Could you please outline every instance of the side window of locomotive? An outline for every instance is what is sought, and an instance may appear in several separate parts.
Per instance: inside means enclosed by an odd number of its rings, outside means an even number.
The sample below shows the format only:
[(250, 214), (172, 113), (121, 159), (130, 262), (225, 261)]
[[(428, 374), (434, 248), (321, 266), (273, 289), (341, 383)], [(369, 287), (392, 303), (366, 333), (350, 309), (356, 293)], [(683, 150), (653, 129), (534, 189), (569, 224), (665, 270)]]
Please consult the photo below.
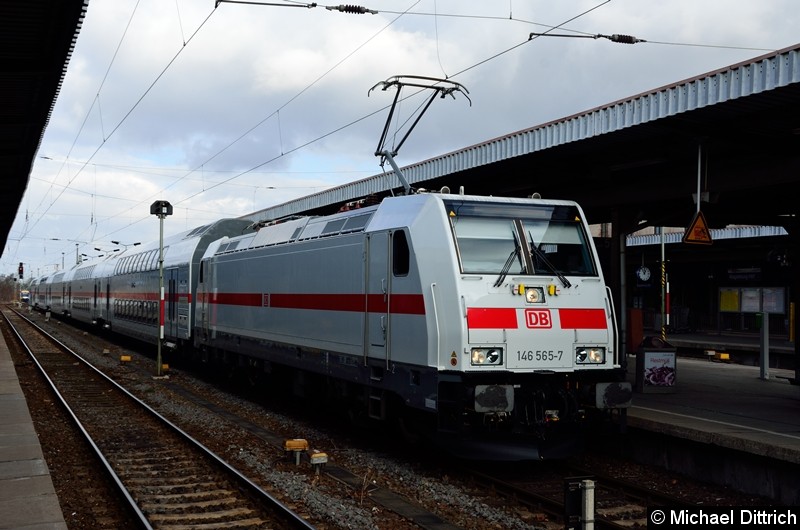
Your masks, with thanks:
[(585, 233), (580, 223), (576, 222), (537, 220), (526, 220), (522, 223), (530, 246), (535, 273), (549, 274), (549, 266), (543, 262), (543, 258), (559, 272), (566, 274), (592, 276), (597, 274)]
[[(488, 273), (499, 274), (519, 244), (516, 239), (516, 230), (512, 220), (499, 218), (458, 216), (451, 219), (463, 273)], [(511, 274), (521, 274), (524, 269), (524, 260), (520, 252), (512, 261), (511, 267), (507, 272)]]
[(392, 254), (393, 272), (394, 276), (407, 276), (410, 268), (410, 253), (405, 231), (399, 230), (392, 233)]

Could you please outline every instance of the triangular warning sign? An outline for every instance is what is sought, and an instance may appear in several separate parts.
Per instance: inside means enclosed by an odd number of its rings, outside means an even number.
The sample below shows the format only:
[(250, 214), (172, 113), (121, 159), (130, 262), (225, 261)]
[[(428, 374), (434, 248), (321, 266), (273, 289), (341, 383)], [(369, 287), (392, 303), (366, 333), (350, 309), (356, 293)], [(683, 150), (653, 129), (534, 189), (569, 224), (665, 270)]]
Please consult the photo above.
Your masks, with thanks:
[(702, 212), (698, 211), (695, 215), (689, 227), (685, 233), (682, 240), (684, 243), (701, 244), (712, 244), (712, 239), (706, 221)]

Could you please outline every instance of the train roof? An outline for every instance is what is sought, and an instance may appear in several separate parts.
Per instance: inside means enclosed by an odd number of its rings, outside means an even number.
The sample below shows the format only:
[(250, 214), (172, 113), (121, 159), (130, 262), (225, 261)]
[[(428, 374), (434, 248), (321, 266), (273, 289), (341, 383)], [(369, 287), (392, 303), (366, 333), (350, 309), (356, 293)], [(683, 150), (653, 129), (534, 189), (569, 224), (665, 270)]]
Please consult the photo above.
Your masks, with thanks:
[[(209, 243), (218, 239), (243, 233), (251, 223), (242, 219), (222, 219), (212, 223), (201, 226), (164, 238), (164, 252), (163, 257), (165, 266), (170, 266), (195, 262), (199, 260)], [(150, 270), (154, 268), (157, 262), (158, 241), (152, 241), (127, 250), (112, 257), (114, 271)]]
[[(199, 258), (198, 251), (202, 254), (207, 244), (224, 236), (236, 235), (245, 231), (252, 222), (241, 219), (223, 219), (194, 228), (164, 238), (164, 257), (165, 267), (171, 264), (188, 262)], [(88, 260), (75, 265), (68, 269), (42, 276), (35, 281), (41, 284), (51, 284), (66, 281), (79, 280), (83, 278), (112, 275), (121, 261), (127, 258), (133, 259), (146, 253), (158, 250), (160, 243), (156, 240), (132, 247), (127, 248), (123, 251)]]
[(444, 201), (461, 201), (477, 203), (527, 206), (536, 205), (555, 206), (562, 205), (578, 207), (575, 201), (523, 198), (494, 197), (430, 193), (422, 193), (413, 195), (385, 198), (380, 204), (363, 207), (357, 207), (325, 216), (316, 216), (294, 217), (276, 221), (260, 227), (256, 233), (235, 237), (225, 237), (209, 245), (204, 257), (235, 252), (244, 250), (357, 232), (368, 232), (412, 226), (425, 209), (440, 208)]

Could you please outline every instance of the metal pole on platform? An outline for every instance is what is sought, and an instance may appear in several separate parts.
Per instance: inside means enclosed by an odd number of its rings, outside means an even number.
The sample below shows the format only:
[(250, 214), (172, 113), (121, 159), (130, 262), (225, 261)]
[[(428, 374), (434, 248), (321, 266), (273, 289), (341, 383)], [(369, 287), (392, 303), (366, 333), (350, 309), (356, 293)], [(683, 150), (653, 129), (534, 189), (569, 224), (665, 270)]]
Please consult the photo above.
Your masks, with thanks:
[(762, 314), (762, 322), (760, 336), (760, 379), (765, 380), (769, 380), (769, 313), (765, 311)]
[(582, 517), (581, 525), (583, 530), (594, 530), (595, 526), (595, 484), (594, 480), (583, 480), (581, 485), (583, 490), (582, 507), (581, 517)]
[(664, 227), (660, 227), (661, 245), (661, 337), (662, 341), (666, 342), (666, 327), (668, 323), (667, 288), (666, 274), (665, 251)]
[(697, 174), (697, 191), (696, 208), (696, 212), (700, 212), (701, 196), (702, 165), (703, 146), (701, 142), (699, 145), (698, 143)]

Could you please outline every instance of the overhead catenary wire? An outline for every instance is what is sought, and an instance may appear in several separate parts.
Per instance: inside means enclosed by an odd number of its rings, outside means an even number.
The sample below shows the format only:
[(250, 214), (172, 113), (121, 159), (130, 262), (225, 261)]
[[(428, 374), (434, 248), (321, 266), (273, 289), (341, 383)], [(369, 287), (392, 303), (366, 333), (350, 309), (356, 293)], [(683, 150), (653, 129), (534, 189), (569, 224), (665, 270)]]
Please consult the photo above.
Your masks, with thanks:
[(545, 32), (543, 33), (530, 33), (529, 38), (544, 37), (578, 38), (599, 39), (606, 39), (614, 43), (631, 44), (643, 43), (664, 45), (681, 46), (736, 50), (763, 51), (770, 52), (775, 50), (767, 48), (748, 47), (724, 45), (685, 43), (648, 40), (624, 34), (614, 34), (610, 35), (598, 34), (562, 34)]
[[(213, 14), (213, 9), (195, 30), (183, 46), (178, 50), (152, 82), (145, 90), (127, 112), (88, 158), (86, 161), (87, 165), (102, 148), (108, 140), (123, 124), (149, 93), (186, 48), (187, 44), (192, 41), (195, 37), (205, 25)], [(32, 230), (37, 225), (39, 220), (48, 212), (50, 208), (59, 198), (64, 191), (63, 189), (56, 198), (51, 203), (28, 230)], [(65, 189), (73, 182), (86, 166), (85, 163), (69, 181)]]
[[(391, 107), (388, 105), (371, 113), (333, 130), (296, 147), (264, 161), (225, 180), (174, 202), (173, 205), (177, 206), (204, 193), (262, 167), (317, 142), (383, 111)], [(370, 41), (377, 36), (377, 33), (343, 59), (288, 101), (277, 110), (244, 133), (230, 144), (205, 161), (206, 164), (218, 156), (255, 129), (306, 91), (323, 77), (328, 74)], [(451, 77), (461, 74), (494, 59), (527, 43), (529, 41), (524, 41), (505, 50), (462, 70)], [(584, 11), (566, 20), (552, 29), (556, 29), (577, 19), (597, 9), (610, 2), (610, 0), (605, 0), (599, 4)], [(138, 221), (134, 222), (111, 233), (111, 235), (149, 218), (143, 217)], [(381, 30), (382, 31), (401, 17), (399, 16)], [(176, 184), (174, 183), (163, 189), (167, 189)], [(191, 170), (190, 174), (197, 170)], [(405, 99), (416, 94), (412, 94)]]
[[(51, 183), (50, 187), (34, 210), (37, 211), (49, 194), (55, 181), (61, 173), (79, 138), (87, 122), (96, 103), (98, 107), (98, 111), (100, 111), (99, 102), (100, 93), (116, 60), (117, 56), (130, 28), (132, 20), (133, 20), (141, 0), (137, 0), (127, 22), (107, 68), (101, 81), (96, 91), (96, 95), (92, 103), (89, 107), (68, 151), (64, 162)], [(38, 222), (38, 218), (30, 228), (33, 229)], [(101, 129), (102, 131), (102, 113), (100, 113)], [(23, 237), (28, 232), (28, 228), (23, 233)], [(42, 214), (46, 215), (47, 210)]]
[(645, 42), (648, 41), (629, 35), (618, 34), (608, 35), (599, 34), (591, 35), (561, 34), (555, 33), (535, 33), (531, 32), (529, 36), (529, 40), (538, 37), (551, 37), (574, 38), (584, 38), (597, 39), (604, 38), (612, 42), (618, 43), (633, 44)]
[[(383, 32), (403, 16), (399, 15), (390, 21), (318, 77), (272, 112), (208, 158), (185, 175), (186, 178), (214, 160), (273, 117), (309, 90)], [(196, 196), (205, 191), (209, 191), (232, 180), (257, 169), (269, 162), (265, 162), (222, 182), (218, 183), (188, 197), (179, 202), (173, 202), (173, 206)], [(183, 180), (181, 178), (161, 189), (158, 193), (143, 200), (138, 204), (126, 211), (130, 211), (139, 205), (150, 202), (154, 198)], [(309, 145), (330, 135), (328, 133), (304, 145)], [(295, 149), (285, 152), (281, 146), (281, 156), (296, 151)], [(419, 4), (419, 0), (408, 8), (410, 9)], [(281, 157), (276, 157), (269, 161), (274, 161)], [(361, 121), (357, 120), (347, 126)]]
[[(376, 111), (353, 121), (285, 152), (237, 174), (223, 181), (192, 194), (178, 201), (172, 203), (178, 205), (195, 197), (205, 192), (216, 188), (264, 166), (298, 150), (308, 146), (389, 108), (388, 104)], [(278, 109), (249, 129), (235, 140), (219, 151), (195, 169), (189, 172), (187, 176), (214, 159), (250, 133), (309, 89), (321, 79), (326, 76), (379, 34), (408, 12), (420, 2), (416, 2), (353, 51), (285, 103)], [(458, 72), (450, 77), (454, 77), (488, 62), (525, 44), (526, 41), (513, 46)], [(111, 134), (117, 130), (163, 74), (185, 47), (177, 53), (137, 102), (117, 125)], [(610, 2), (610, 0), (605, 1), (551, 28), (555, 29), (579, 18)], [(142, 217), (139, 221), (133, 222), (110, 233), (111, 236), (150, 217)], [(176, 184), (182, 179), (179, 179), (152, 196), (139, 203), (147, 202)], [(207, 21), (210, 14), (190, 37), (187, 43), (192, 39)], [(123, 218), (127, 212), (132, 212), (137, 205), (117, 214)], [(104, 144), (100, 144), (89, 159), (90, 161)], [(232, 1), (229, 3), (252, 3), (250, 2), (236, 2)], [(217, 4), (221, 3), (229, 0), (221, 0)], [(261, 3), (251, 2), (255, 4)]]
[[(245, 174), (252, 172), (261, 167), (287, 154), (289, 154), (303, 147), (320, 140), (328, 136), (333, 133), (327, 133), (297, 148), (288, 150), (285, 153), (283, 148), (281, 148), (281, 156), (273, 158), (263, 163), (258, 165), (253, 169), (239, 173), (229, 179), (225, 180), (225, 181), (215, 185), (208, 189), (212, 189), (220, 185), (227, 184), (231, 181)], [(498, 57), (515, 49), (526, 42), (522, 42), (512, 47), (502, 51), (483, 61), (477, 63), (455, 74), (452, 77), (456, 76)], [(714, 47), (718, 46), (706, 45), (697, 45), (681, 43), (674, 43), (654, 41), (646, 41), (642, 39), (637, 39), (637, 42), (648, 42), (652, 44), (680, 45), (693, 46)], [(620, 37), (620, 35), (616, 34), (611, 36), (597, 35), (587, 35), (586, 38), (609, 38), (607, 39), (613, 42), (616, 42), (633, 44), (635, 42), (625, 42), (622, 40), (614, 41), (613, 37), (615, 36)], [(279, 115), (280, 108), (275, 113), (271, 114), (261, 122), (254, 127), (249, 130), (235, 141), (234, 143), (239, 140), (243, 138), (253, 130), (260, 125), (265, 121), (274, 115), (280, 116)], [(279, 5), (283, 7), (316, 7), (318, 4), (304, 4), (296, 3), (292, 5), (286, 3), (284, 4), (273, 4), (275, 5)], [(249, 4), (272, 5), (259, 2), (238, 2), (231, 0), (221, 0), (216, 4), (218, 5), (224, 1), (231, 3), (245, 3)], [(560, 28), (566, 31), (573, 31), (563, 27), (563, 26), (574, 19), (574, 18), (557, 26), (552, 26), (552, 29)], [(536, 36), (557, 36), (556, 34), (548, 33), (543, 33)], [(450, 15), (439, 13), (434, 13), (433, 16), (458, 16), (456, 15)], [(752, 48), (745, 48), (728, 46), (724, 46), (725, 48), (740, 49), (754, 49)], [(361, 120), (357, 120), (337, 130), (340, 130), (360, 121)], [(508, 17), (503, 20), (512, 20), (513, 18), (510, 12)], [(209, 161), (214, 159), (217, 155), (222, 153), (225, 149), (224, 149), (212, 157)], [(417, 13), (405, 12), (404, 15), (416, 14), (418, 15), (423, 13)], [(111, 134), (123, 123), (121, 121), (114, 129)], [(295, 98), (291, 98), (286, 104), (287, 105), (292, 102)], [(346, 13), (355, 10), (339, 10)], [(493, 18), (493, 17), (470, 17), (468, 18)], [(199, 193), (189, 196), (189, 198), (196, 197)], [(331, 69), (331, 71), (337, 67), (339, 63)], [(383, 13), (388, 13), (388, 11), (379, 11)], [(74, 177), (70, 180), (70, 185), (74, 179)], [(58, 197), (53, 201), (53, 203), (57, 201)], [(301, 91), (298, 95), (298, 96), (304, 92)], [(342, 62), (348, 58), (348, 55)], [(631, 36), (621, 36), (624, 37), (629, 37)], [(327, 10), (333, 10), (332, 8)], [(500, 17), (494, 17), (495, 19)], [(630, 37), (633, 39), (635, 37)], [(170, 185), (171, 187), (174, 183)], [(203, 191), (208, 191), (204, 189)], [(529, 40), (531, 40), (529, 36)]]

